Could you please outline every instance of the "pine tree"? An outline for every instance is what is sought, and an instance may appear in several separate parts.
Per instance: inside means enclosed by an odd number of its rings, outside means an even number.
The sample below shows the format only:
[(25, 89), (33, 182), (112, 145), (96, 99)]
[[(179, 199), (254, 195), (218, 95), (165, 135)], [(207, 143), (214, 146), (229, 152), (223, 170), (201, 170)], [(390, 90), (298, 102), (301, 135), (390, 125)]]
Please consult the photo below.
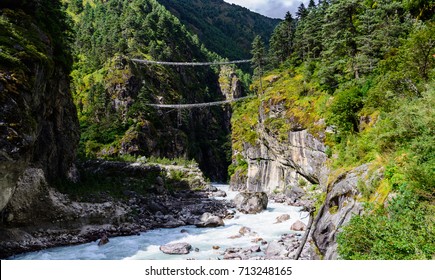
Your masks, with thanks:
[(356, 62), (356, 66), (361, 74), (368, 73), (372, 71), (380, 60), (383, 59), (386, 54), (400, 46), (400, 40), (406, 36), (411, 26), (409, 19), (403, 11), (402, 6), (399, 2), (394, 2), (386, 0), (378, 0), (376, 5), (370, 5), (364, 8), (363, 12), (356, 16), (359, 23), (357, 27), (359, 36), (356, 39), (358, 51)]
[(359, 77), (359, 73), (354, 61), (358, 50), (357, 42), (358, 32), (356, 24), (356, 17), (362, 8), (361, 4), (361, 0), (336, 0), (331, 3), (326, 10), (325, 19), (325, 23), (323, 26), (323, 38), (328, 38), (328, 40), (324, 40), (324, 46), (323, 57), (325, 62), (331, 69), (327, 72), (337, 72), (342, 74), (352, 74), (350, 75), (357, 78)]
[(319, 58), (323, 47), (322, 27), (324, 24), (325, 13), (326, 7), (323, 3), (309, 10), (307, 15), (303, 19), (299, 21), (294, 40), (295, 44), (295, 49), (298, 53), (298, 57), (304, 61)]
[(308, 11), (305, 6), (304, 3), (301, 3), (296, 13), (297, 18), (300, 20), (302, 19), (307, 15)]
[(291, 55), (293, 51), (295, 27), (295, 21), (292, 16), (291, 13), (287, 12), (286, 16), (284, 21), (279, 24), (275, 29), (271, 37), (269, 45), (270, 45), (269, 57), (273, 65), (276, 66), (283, 62)]
[(254, 39), (252, 45), (252, 49), (251, 54), (253, 55), (252, 60), (252, 64), (254, 68), (254, 75), (258, 77), (260, 77), (260, 87), (261, 91), (263, 91), (262, 84), (262, 80), (261, 78), (263, 69), (266, 63), (265, 59), (266, 57), (266, 49), (263, 41), (261, 37), (262, 36), (257, 35)]

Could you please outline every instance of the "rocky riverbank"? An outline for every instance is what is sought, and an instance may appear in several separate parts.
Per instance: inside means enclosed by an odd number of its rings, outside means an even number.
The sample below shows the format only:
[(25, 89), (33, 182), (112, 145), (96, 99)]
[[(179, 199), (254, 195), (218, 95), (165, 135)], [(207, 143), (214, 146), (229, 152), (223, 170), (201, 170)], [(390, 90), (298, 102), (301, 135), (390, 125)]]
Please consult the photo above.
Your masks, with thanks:
[[(95, 192), (89, 191), (87, 195), (81, 194), (65, 194), (48, 185), (44, 177), (44, 171), (37, 169), (28, 169), (20, 180), (14, 197), (2, 212), (2, 220), (0, 230), (0, 258), (5, 258), (16, 254), (53, 247), (80, 244), (98, 240), (104, 236), (108, 237), (134, 235), (154, 228), (172, 228), (187, 225), (195, 225), (200, 223), (201, 216), (206, 212), (223, 219), (230, 214), (227, 210), (229, 207), (228, 203), (209, 198), (220, 194), (218, 190), (205, 181), (197, 166), (174, 166), (152, 165), (138, 162), (134, 163), (95, 161), (80, 164), (79, 169), (83, 175), (77, 186), (84, 185), (91, 188), (85, 181), (91, 177), (101, 184), (121, 178), (115, 182), (119, 193), (114, 194), (107, 191)], [(93, 181), (93, 187), (97, 188), (98, 184)]]

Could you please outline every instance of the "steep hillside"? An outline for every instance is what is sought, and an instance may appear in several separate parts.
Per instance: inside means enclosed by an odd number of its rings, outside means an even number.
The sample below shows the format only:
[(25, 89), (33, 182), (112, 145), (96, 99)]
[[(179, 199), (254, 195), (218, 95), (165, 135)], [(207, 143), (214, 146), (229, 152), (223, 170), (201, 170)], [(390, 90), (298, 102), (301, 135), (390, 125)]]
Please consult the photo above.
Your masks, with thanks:
[(223, 109), (218, 107), (204, 109), (176, 110), (160, 110), (146, 106), (147, 103), (171, 104), (176, 103), (196, 103), (221, 100), (225, 98), (219, 87), (219, 69), (134, 64), (129, 59), (134, 58), (168, 61), (206, 61), (220, 59), (205, 49), (196, 36), (189, 33), (180, 21), (155, 0), (110, 0), (108, 1), (69, 1), (69, 12), (75, 20), (76, 38), (74, 52), (76, 60), (72, 74), (74, 97), (78, 110), (82, 133), (80, 154), (87, 157), (114, 158), (125, 156), (152, 156), (173, 158), (183, 157), (196, 159), (207, 175), (215, 180), (225, 180), (229, 159), (220, 151), (228, 149), (228, 121)]
[[(291, 201), (312, 211), (312, 226), (308, 242), (321, 259), (433, 259), (435, 252), (434, 234), (435, 230), (435, 185), (435, 142), (434, 133), (435, 25), (431, 6), (414, 4), (410, 6), (409, 1), (376, 1), (376, 6), (364, 1), (335, 0), (300, 11), (296, 28), (284, 22), (275, 30), (269, 53), (272, 62), (283, 61), (277, 65), (269, 65), (270, 71), (257, 78), (251, 87), (258, 92), (258, 97), (236, 107), (232, 119), (233, 163), (229, 170), (232, 175), (232, 188), (267, 191), (271, 194), (283, 193), (290, 197)], [(281, 45), (293, 46), (283, 59)], [(260, 44), (255, 51), (261, 53)]]
[(190, 31), (198, 35), (207, 48), (226, 58), (233, 59), (249, 58), (251, 43), (256, 35), (260, 35), (268, 41), (273, 30), (280, 20), (268, 18), (242, 7), (219, 0), (157, 0), (162, 4), (185, 24)]
[(71, 58), (68, 39), (70, 31), (66, 23), (66, 19), (60, 9), (60, 2), (47, 0), (36, 3), (25, 1), (2, 1), (0, 5), (0, 211), (14, 196), (18, 179), (22, 182), (30, 180), (35, 173), (41, 174), (49, 181), (64, 177), (69, 177), (73, 180), (75, 154), (79, 138), (77, 114), (70, 94), (68, 74), (71, 68)]

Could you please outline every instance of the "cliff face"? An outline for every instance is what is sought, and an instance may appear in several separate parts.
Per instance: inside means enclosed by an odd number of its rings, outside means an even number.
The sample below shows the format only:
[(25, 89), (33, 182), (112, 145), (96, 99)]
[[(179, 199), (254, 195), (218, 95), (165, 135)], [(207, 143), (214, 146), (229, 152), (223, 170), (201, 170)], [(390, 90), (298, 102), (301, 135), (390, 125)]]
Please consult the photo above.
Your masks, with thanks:
[(363, 207), (361, 201), (361, 195), (357, 185), (362, 182), (366, 183), (370, 183), (381, 176), (379, 170), (373, 173), (369, 172), (370, 166), (366, 164), (358, 167), (348, 172), (343, 173), (330, 183), (330, 188), (327, 194), (325, 201), (321, 207), (315, 220), (311, 236), (316, 247), (321, 254), (323, 258), (329, 260), (338, 258), (337, 247), (337, 235), (340, 231), (340, 228), (348, 223), (350, 219), (353, 215), (360, 215), (363, 211)]
[[(360, 185), (372, 185), (383, 176), (380, 169), (366, 164), (349, 170), (335, 170), (329, 166), (329, 161), (325, 139), (334, 129), (326, 127), (324, 120), (318, 118), (310, 108), (321, 98), (313, 96), (304, 108), (296, 105), (294, 100), (298, 90), (298, 83), (294, 83), (291, 87), (287, 88), (288, 95), (279, 90), (276, 96), (273, 91), (286, 81), (293, 80), (288, 77), (282, 78), (275, 76), (263, 95), (259, 96), (257, 101), (251, 100), (246, 104), (236, 109), (233, 119), (233, 157), (234, 173), (231, 179), (231, 188), (242, 191), (264, 191), (272, 195), (279, 193), (287, 195), (292, 203), (310, 208), (315, 204), (316, 212), (309, 236), (312, 252), (318, 252), (318, 258), (329, 259), (337, 259), (337, 235), (342, 227), (348, 222), (353, 215), (361, 214), (363, 210), (361, 199)], [(240, 116), (245, 120), (244, 124), (237, 120)], [(298, 110), (305, 110), (304, 114), (299, 114)]]
[(75, 175), (74, 159), (79, 137), (79, 129), (76, 110), (69, 91), (68, 68), (57, 60), (59, 50), (55, 48), (53, 35), (41, 28), (32, 16), (20, 9), (12, 10), (4, 8), (0, 10), (0, 21), (2, 37), (0, 75), (0, 211), (4, 208), (13, 196), (19, 179), (29, 167), (41, 169), (49, 182), (60, 177), (69, 177), (73, 179)]
[[(314, 203), (320, 208), (316, 217), (310, 234), (312, 245), (321, 254), (319, 258), (330, 259), (337, 259), (337, 234), (341, 226), (345, 225), (354, 214), (360, 214), (363, 208), (358, 200), (360, 193), (357, 186), (359, 181), (367, 182), (374, 179), (368, 175), (368, 166), (364, 165), (340, 175), (328, 185), (328, 180), (331, 176), (330, 171), (327, 166), (327, 156), (325, 152), (325, 145), (306, 130), (288, 132), (288, 140), (284, 143), (266, 132), (264, 126), (260, 124), (258, 130), (259, 139), (256, 145), (245, 144), (244, 155), (248, 165), (246, 175), (235, 174), (232, 179), (232, 188), (244, 191), (264, 191), (270, 194), (277, 193), (285, 193), (297, 205)], [(321, 199), (326, 195), (325, 200)]]

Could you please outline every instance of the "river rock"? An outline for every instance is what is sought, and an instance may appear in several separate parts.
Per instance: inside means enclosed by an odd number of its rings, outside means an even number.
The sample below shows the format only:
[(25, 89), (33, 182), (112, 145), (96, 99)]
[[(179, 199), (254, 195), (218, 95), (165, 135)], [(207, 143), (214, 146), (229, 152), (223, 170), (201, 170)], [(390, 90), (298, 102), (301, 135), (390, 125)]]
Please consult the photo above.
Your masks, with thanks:
[(238, 194), (237, 194), (233, 201), (237, 209), (241, 212), (245, 214), (254, 214), (259, 213), (266, 209), (267, 209), (268, 199), (267, 194), (263, 192), (254, 192), (250, 193), (246, 192), (242, 192)]
[(249, 228), (247, 227), (242, 227), (239, 231), (240, 234), (243, 235), (249, 234), (253, 231)]
[(211, 192), (215, 192), (219, 190), (214, 186), (210, 184), (208, 184), (208, 185), (204, 187), (204, 191)]
[(189, 253), (192, 248), (192, 247), (190, 244), (186, 243), (175, 243), (173, 244), (168, 244), (164, 245), (159, 248), (163, 253), (172, 255), (176, 255), (189, 254)]
[(290, 229), (290, 230), (297, 231), (305, 231), (306, 229), (306, 225), (302, 222), (299, 220), (292, 224), (292, 225)]
[(102, 246), (108, 243), (109, 243), (109, 239), (107, 235), (105, 233), (101, 238), (99, 242), (98, 241), (98, 246)]
[(219, 217), (206, 212), (200, 218), (200, 222), (195, 225), (198, 227), (215, 227), (224, 226), (224, 222), (223, 222), (222, 218)]
[(212, 192), (212, 197), (226, 197), (227, 195), (227, 193), (225, 191), (219, 190), (215, 192)]
[(256, 238), (250, 241), (253, 243), (256, 243), (264, 241), (263, 240), (263, 238), (259, 237)]
[(274, 240), (269, 243), (265, 251), (266, 257), (266, 259), (275, 259), (284, 258), (288, 253), (284, 244), (281, 242)]
[(276, 222), (275, 222), (276, 224), (281, 223), (290, 219), (290, 215), (288, 214), (284, 214), (276, 218)]
[(260, 246), (256, 245), (254, 247), (253, 245), (250, 249), (250, 251), (254, 253), (257, 252), (261, 252), (261, 250)]

